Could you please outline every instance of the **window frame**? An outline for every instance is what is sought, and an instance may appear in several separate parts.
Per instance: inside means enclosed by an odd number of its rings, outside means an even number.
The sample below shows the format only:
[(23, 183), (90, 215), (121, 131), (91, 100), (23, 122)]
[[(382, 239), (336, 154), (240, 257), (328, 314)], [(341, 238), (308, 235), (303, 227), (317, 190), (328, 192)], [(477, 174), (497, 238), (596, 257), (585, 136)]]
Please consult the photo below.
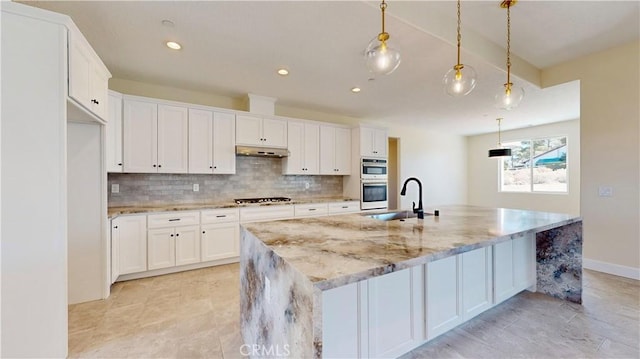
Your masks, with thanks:
[(517, 191), (503, 190), (504, 161), (506, 157), (500, 157), (498, 164), (498, 193), (517, 194), (532, 194), (565, 195), (569, 195), (570, 191), (570, 175), (569, 171), (570, 165), (570, 140), (568, 135), (565, 134), (541, 136), (518, 139), (503, 140), (502, 143), (517, 142), (523, 142), (527, 141), (531, 144), (529, 151), (530, 161), (533, 157), (533, 142), (540, 140), (544, 140), (552, 138), (560, 138), (564, 137), (566, 140), (567, 153), (566, 160), (566, 191), (534, 191), (533, 171), (534, 166), (529, 167), (530, 171), (529, 172), (531, 181), (530, 182), (529, 191)]

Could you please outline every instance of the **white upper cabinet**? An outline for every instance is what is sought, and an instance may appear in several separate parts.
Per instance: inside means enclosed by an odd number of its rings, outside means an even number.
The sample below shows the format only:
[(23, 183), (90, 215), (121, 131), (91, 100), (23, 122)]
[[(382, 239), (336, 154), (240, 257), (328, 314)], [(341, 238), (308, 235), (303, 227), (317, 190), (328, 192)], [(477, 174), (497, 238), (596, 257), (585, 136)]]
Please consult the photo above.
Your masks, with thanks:
[(143, 173), (187, 173), (188, 161), (188, 113), (186, 108), (177, 106), (159, 105), (153, 102), (141, 101), (125, 98), (123, 102), (123, 132), (124, 172)]
[(360, 155), (364, 157), (382, 157), (386, 158), (388, 154), (387, 148), (388, 146), (388, 138), (387, 131), (383, 129), (363, 127), (359, 127), (360, 141)]
[(187, 173), (188, 165), (188, 112), (187, 108), (174, 106), (158, 105), (158, 121), (157, 132), (158, 136), (157, 165), (158, 173)]
[(351, 160), (351, 138), (349, 129), (331, 126), (322, 125), (320, 128), (320, 174), (331, 175), (349, 175), (351, 172), (350, 166)]
[(123, 102), (123, 142), (124, 172), (141, 173), (157, 173), (157, 121), (158, 107), (156, 103), (146, 102), (127, 99), (125, 98)]
[(111, 75), (102, 62), (79, 31), (72, 29), (69, 33), (69, 96), (86, 109), (102, 119), (107, 119), (108, 81)]
[(284, 158), (283, 170), (284, 174), (303, 174), (314, 175), (320, 173), (319, 165), (320, 149), (320, 126), (316, 124), (289, 121), (287, 130), (288, 134), (288, 140), (287, 138), (288, 148), (290, 153), (288, 157)]
[(258, 116), (244, 115), (236, 115), (236, 144), (241, 145), (272, 147), (276, 147), (287, 148), (287, 121), (278, 119), (266, 118)]
[(189, 109), (189, 173), (216, 174), (235, 174), (235, 115), (227, 113), (222, 113), (196, 109)]
[(123, 172), (122, 141), (122, 96), (115, 92), (110, 91), (108, 99), (108, 120), (106, 124), (106, 144), (107, 170), (109, 172)]

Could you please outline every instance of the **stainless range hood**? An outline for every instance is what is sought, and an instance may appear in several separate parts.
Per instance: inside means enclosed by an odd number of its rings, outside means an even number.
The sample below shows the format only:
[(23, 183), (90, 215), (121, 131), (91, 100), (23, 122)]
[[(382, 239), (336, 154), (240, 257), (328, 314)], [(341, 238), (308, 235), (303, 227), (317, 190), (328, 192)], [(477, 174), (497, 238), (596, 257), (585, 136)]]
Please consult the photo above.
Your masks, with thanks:
[(273, 157), (280, 158), (289, 156), (289, 152), (287, 149), (277, 148), (254, 147), (250, 146), (236, 146), (236, 154), (244, 156), (267, 157)]

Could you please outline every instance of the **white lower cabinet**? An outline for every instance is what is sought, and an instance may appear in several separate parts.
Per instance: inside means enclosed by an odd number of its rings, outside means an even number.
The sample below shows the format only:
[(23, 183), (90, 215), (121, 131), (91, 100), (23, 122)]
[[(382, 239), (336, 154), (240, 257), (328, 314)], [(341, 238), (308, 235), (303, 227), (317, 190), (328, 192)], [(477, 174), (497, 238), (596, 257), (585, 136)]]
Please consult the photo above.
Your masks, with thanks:
[(368, 280), (368, 322), (369, 358), (381, 358), (396, 357), (412, 349), (424, 341), (423, 321), (424, 313), (422, 290), (423, 281), (421, 267), (414, 267), (373, 278)]
[(492, 307), (493, 303), (493, 274), (492, 247), (481, 248), (461, 254), (462, 276), (462, 298), (463, 320), (466, 321)]
[(112, 239), (112, 280), (115, 281), (119, 275), (147, 271), (147, 215), (131, 215), (129, 216), (120, 216), (112, 220), (111, 241)]
[(201, 257), (202, 262), (223, 259), (237, 257), (239, 256), (239, 210), (236, 208), (227, 209), (209, 210), (201, 212), (201, 242), (202, 244)]
[(535, 241), (535, 234), (529, 234), (514, 239), (499, 243), (493, 246), (494, 291), (494, 303), (497, 304), (528, 288), (535, 286), (536, 282), (536, 264)]
[(463, 322), (462, 298), (461, 267), (460, 256), (457, 255), (430, 262), (426, 264), (426, 308), (427, 338), (431, 339), (453, 328)]
[(151, 270), (175, 266), (175, 228), (162, 228), (160, 229), (150, 229), (148, 232), (148, 269)]
[(360, 340), (361, 336), (360, 329), (362, 327), (361, 322), (364, 318), (366, 324), (366, 311), (361, 311), (360, 298), (360, 283), (357, 282), (325, 291), (322, 297), (322, 312), (323, 358), (360, 358), (367, 357), (363, 352), (361, 348), (366, 347), (361, 345)]
[(186, 226), (182, 227), (176, 228), (175, 247), (175, 252), (176, 266), (201, 262), (201, 243), (200, 230), (199, 226)]

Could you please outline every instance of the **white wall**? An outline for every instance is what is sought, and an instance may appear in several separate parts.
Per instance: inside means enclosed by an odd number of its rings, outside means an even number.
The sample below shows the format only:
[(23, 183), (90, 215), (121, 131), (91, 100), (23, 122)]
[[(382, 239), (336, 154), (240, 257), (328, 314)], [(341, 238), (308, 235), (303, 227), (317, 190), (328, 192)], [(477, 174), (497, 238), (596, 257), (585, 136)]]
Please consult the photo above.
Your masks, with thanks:
[[(580, 213), (584, 219), (584, 266), (640, 279), (640, 83), (640, 42), (637, 41), (542, 70), (542, 84), (546, 87), (574, 80), (581, 80), (581, 117), (580, 121), (581, 141), (581, 184)], [(613, 186), (613, 197), (598, 197), (598, 186)]]
[(68, 123), (68, 136), (67, 142), (68, 203), (68, 298), (69, 304), (84, 302), (103, 298), (103, 289), (106, 276), (105, 272), (106, 264), (103, 254), (103, 223), (104, 219), (102, 210), (104, 193), (103, 186), (101, 136), (101, 124)]
[[(405, 180), (410, 177), (416, 177), (423, 183), (423, 203), (426, 211), (430, 211), (438, 205), (449, 204), (466, 204), (467, 192), (466, 180), (467, 166), (467, 146), (465, 137), (461, 136), (432, 132), (421, 128), (396, 126), (389, 129), (389, 137), (399, 137), (399, 149), (401, 161), (399, 165), (401, 181), (398, 185), (400, 191)], [(418, 186), (413, 182), (408, 184), (406, 196), (401, 197), (400, 209), (410, 209), (413, 201), (418, 203)]]
[(500, 158), (488, 158), (488, 150), (497, 147), (498, 132), (494, 133), (467, 137), (468, 159), (467, 186), (468, 190), (468, 204), (482, 206), (511, 208), (566, 213), (579, 215), (580, 211), (580, 124), (579, 120), (573, 120), (558, 123), (502, 132), (502, 142), (556, 136), (568, 136), (568, 194), (519, 193), (499, 192), (499, 174)]
[(2, 287), (1, 326), (2, 358), (67, 357), (67, 327), (66, 164), (66, 29), (61, 25), (3, 12), (7, 9), (23, 6), (2, 1), (2, 75), (1, 152), (2, 177), (1, 181), (2, 263), (0, 283)]

